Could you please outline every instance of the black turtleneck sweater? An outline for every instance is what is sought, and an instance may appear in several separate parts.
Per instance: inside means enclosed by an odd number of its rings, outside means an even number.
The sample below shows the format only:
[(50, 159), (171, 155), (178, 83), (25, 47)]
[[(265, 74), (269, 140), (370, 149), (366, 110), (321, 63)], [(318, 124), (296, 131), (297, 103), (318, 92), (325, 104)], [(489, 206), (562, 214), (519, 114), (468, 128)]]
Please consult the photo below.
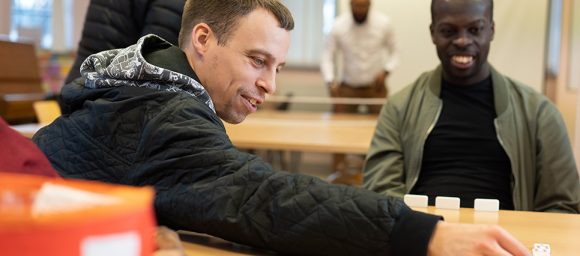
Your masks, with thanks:
[(472, 85), (453, 85), (443, 80), (440, 97), (443, 103), (442, 110), (435, 126), (429, 135), (424, 146), (422, 169), (418, 180), (411, 193), (416, 194), (428, 195), (430, 205), (434, 204), (435, 196), (452, 196), (461, 198), (461, 207), (473, 207), (475, 198), (499, 199), (501, 209), (513, 209), (511, 186), (512, 175), (509, 158), (497, 138), (494, 122), (496, 115), (494, 104), (492, 81), (489, 76), (487, 79)]

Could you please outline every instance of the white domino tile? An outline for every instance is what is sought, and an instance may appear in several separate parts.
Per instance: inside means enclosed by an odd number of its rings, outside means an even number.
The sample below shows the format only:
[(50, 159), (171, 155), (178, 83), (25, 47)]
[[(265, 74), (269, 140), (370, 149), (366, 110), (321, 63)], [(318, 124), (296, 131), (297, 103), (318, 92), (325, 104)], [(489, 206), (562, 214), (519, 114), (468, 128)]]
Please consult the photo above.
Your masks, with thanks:
[(428, 197), (425, 195), (420, 195), (406, 194), (403, 199), (404, 199), (405, 204), (406, 204), (410, 207), (428, 207)]
[(459, 209), (460, 207), (460, 199), (457, 197), (448, 197), (438, 196), (437, 195), (435, 204), (436, 208), (443, 209)]
[(495, 199), (482, 199), (478, 198), (474, 200), (474, 207), (475, 211), (480, 211), (495, 212), (499, 211), (499, 200)]
[(541, 243), (534, 243), (534, 245), (532, 251), (532, 255), (535, 256), (550, 256), (551, 254), (551, 249), (549, 244)]

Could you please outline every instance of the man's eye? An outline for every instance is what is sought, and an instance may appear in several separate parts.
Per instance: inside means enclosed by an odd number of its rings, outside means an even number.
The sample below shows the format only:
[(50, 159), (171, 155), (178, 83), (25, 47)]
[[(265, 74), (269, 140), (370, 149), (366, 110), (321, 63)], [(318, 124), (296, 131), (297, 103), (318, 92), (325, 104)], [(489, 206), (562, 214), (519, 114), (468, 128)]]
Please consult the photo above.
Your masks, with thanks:
[(443, 29), (442, 30), (441, 28), (440, 33), (445, 36), (449, 36), (453, 34), (453, 30), (445, 28)]
[(478, 34), (479, 32), (483, 30), (483, 28), (475, 27), (476, 28), (471, 28), (470, 31), (470, 33), (474, 34)]
[(258, 66), (262, 66), (266, 63), (265, 62), (263, 59), (256, 57), (251, 58), (253, 59), (254, 63)]

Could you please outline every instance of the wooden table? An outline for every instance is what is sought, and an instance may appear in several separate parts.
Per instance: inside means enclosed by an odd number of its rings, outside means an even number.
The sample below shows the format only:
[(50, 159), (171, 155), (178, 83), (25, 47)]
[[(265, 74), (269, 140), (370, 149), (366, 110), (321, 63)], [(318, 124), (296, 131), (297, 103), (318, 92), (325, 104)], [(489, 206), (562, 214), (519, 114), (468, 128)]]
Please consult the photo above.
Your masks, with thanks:
[[(227, 133), (236, 147), (248, 149), (259, 149), (319, 152), (334, 153), (349, 153), (366, 154), (369, 145), (375, 128), (377, 115), (342, 114), (307, 112), (271, 111), (263, 110), (250, 115), (241, 124), (233, 125), (224, 122)], [(43, 125), (37, 124), (25, 124), (10, 126), (25, 136), (31, 138)]]
[(199, 233), (184, 231), (178, 231), (187, 256), (223, 256), (258, 255), (276, 255), (273, 252), (250, 247), (231, 242), (215, 237)]
[[(506, 229), (524, 244), (531, 251), (534, 243), (545, 243), (550, 244), (552, 255), (558, 256), (563, 255), (580, 255), (580, 215), (576, 214), (566, 214), (531, 212), (515, 211), (500, 211), (495, 213), (485, 212), (475, 212), (473, 209), (463, 208), (459, 210), (447, 210), (430, 208), (414, 208), (417, 210), (444, 216), (447, 222), (461, 223), (496, 224)], [(196, 235), (182, 235), (182, 240), (186, 250), (186, 254), (190, 256), (205, 255), (211, 256), (214, 255), (226, 256), (231, 255), (261, 255), (268, 254), (268, 252), (251, 248), (233, 243), (217, 238), (198, 234)]]
[(377, 116), (373, 115), (306, 112), (276, 111), (269, 111), (263, 110), (248, 116), (244, 122), (236, 125), (225, 123), (226, 131), (236, 147), (250, 149), (288, 150), (306, 152), (347, 153), (366, 154), (376, 125)]
[(46, 125), (34, 123), (30, 123), (28, 124), (12, 125), (9, 127), (15, 130), (24, 136), (30, 138), (32, 138), (35, 133), (43, 127)]
[(449, 222), (488, 224), (496, 224), (506, 229), (526, 246), (531, 251), (534, 243), (546, 243), (550, 245), (551, 249), (551, 255), (580, 255), (580, 214), (570, 214), (516, 211), (505, 211), (501, 210), (495, 213), (489, 212), (477, 212), (470, 208), (454, 210), (437, 209), (433, 207), (426, 208), (414, 208), (417, 210), (444, 216), (445, 220)]

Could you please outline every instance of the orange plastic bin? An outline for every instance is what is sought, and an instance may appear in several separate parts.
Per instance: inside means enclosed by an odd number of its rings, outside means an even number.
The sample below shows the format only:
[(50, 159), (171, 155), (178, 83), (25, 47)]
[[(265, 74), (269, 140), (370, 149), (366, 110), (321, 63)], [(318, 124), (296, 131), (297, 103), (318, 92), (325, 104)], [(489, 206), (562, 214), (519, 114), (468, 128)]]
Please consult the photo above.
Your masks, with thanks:
[[(153, 188), (147, 187), (132, 187), (87, 181), (56, 179), (18, 174), (0, 173), (0, 255), (20, 255), (71, 256), (75, 255), (89, 256), (106, 255), (141, 256), (152, 255), (154, 250), (154, 243), (155, 221), (152, 203), (154, 194)], [(33, 205), (37, 205), (40, 188), (47, 184), (79, 190), (96, 195), (101, 195), (114, 201), (107, 205), (85, 206), (79, 209), (67, 210), (62, 210), (52, 213), (39, 213), (33, 209)], [(66, 205), (68, 200), (59, 200), (61, 205)]]

